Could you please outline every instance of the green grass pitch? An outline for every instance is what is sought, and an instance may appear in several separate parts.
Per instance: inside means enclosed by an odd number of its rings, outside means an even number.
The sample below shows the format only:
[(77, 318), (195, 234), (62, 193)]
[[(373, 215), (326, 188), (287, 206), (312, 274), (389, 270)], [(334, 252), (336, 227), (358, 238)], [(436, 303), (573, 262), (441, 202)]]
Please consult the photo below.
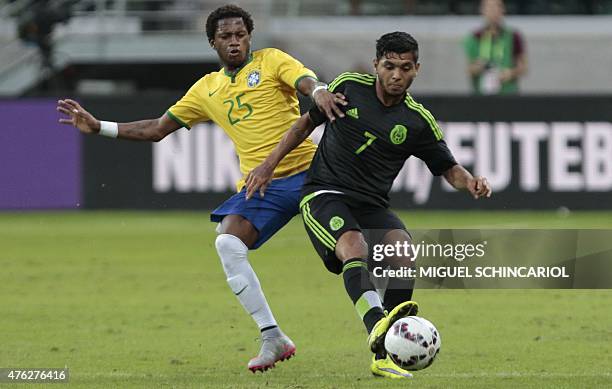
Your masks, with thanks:
[[(327, 273), (312, 248), (298, 218), (250, 257), (280, 325), (297, 342), (297, 356), (266, 373), (254, 375), (245, 369), (248, 359), (258, 351), (257, 330), (228, 288), (214, 248), (214, 228), (205, 212), (95, 212), (0, 213), (0, 367), (70, 367), (70, 386), (86, 388), (154, 388), (158, 387), (227, 388), (392, 388), (401, 387), (436, 388), (581, 388), (612, 387), (612, 290), (416, 290), (414, 297), (421, 304), (421, 314), (434, 322), (442, 334), (443, 348), (438, 360), (430, 368), (416, 373), (413, 380), (397, 382), (374, 378), (369, 372), (369, 355), (365, 342), (365, 331), (346, 295), (340, 278)], [(612, 212), (575, 213), (561, 217), (553, 212), (404, 212), (401, 217), (413, 228), (475, 227), (612, 228)]]

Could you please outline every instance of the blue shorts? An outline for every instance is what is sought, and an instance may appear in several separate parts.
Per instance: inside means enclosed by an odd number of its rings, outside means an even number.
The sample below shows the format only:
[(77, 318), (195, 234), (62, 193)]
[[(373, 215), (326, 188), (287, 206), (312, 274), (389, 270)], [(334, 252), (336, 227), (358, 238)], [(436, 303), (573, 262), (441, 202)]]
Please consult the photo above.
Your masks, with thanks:
[(299, 213), (299, 204), (301, 197), (301, 189), (307, 172), (302, 172), (288, 177), (273, 180), (265, 191), (265, 196), (261, 198), (258, 191), (253, 197), (247, 201), (245, 188), (227, 200), (213, 211), (210, 218), (212, 222), (221, 222), (226, 215), (239, 215), (250, 221), (259, 233), (258, 239), (251, 249), (256, 249), (270, 238), (292, 218)]

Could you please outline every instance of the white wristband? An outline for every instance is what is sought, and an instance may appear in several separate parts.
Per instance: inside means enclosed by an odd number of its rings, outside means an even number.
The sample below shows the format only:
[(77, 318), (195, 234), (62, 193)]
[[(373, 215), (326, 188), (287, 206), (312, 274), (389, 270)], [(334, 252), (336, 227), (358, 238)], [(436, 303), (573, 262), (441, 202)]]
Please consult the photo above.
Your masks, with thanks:
[(317, 86), (313, 89), (313, 90), (311, 94), (312, 99), (314, 99), (315, 94), (318, 90), (325, 89), (323, 90), (328, 90), (328, 85), (326, 84), (321, 84)]
[(118, 134), (118, 123), (116, 122), (100, 121), (100, 126), (99, 135), (107, 137), (116, 138), (117, 138)]

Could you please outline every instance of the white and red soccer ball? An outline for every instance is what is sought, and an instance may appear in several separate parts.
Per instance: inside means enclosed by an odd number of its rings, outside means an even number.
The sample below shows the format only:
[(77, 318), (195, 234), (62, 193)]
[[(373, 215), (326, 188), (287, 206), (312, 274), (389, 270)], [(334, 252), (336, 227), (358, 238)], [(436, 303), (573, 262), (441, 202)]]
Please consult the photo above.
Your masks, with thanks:
[(397, 320), (388, 331), (385, 338), (385, 349), (392, 360), (400, 367), (407, 370), (420, 370), (426, 368), (432, 364), (440, 350), (441, 344), (441, 338), (439, 332), (432, 323), (422, 317), (414, 316), (410, 316)]

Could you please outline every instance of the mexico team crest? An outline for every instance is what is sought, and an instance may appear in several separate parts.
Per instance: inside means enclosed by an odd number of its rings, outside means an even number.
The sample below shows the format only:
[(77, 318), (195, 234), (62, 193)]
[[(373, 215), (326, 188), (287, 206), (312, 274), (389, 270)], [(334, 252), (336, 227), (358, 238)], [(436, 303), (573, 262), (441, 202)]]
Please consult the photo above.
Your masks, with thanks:
[(401, 125), (396, 125), (392, 130), (390, 134), (390, 139), (393, 144), (397, 145), (401, 144), (405, 141), (407, 133), (407, 129), (405, 126)]
[(253, 70), (248, 74), (247, 79), (247, 83), (248, 87), (252, 88), (258, 85), (260, 81), (260, 74), (259, 70)]
[(335, 216), (331, 218), (329, 224), (332, 231), (336, 231), (343, 227), (344, 225), (344, 221), (341, 217), (337, 216)]

